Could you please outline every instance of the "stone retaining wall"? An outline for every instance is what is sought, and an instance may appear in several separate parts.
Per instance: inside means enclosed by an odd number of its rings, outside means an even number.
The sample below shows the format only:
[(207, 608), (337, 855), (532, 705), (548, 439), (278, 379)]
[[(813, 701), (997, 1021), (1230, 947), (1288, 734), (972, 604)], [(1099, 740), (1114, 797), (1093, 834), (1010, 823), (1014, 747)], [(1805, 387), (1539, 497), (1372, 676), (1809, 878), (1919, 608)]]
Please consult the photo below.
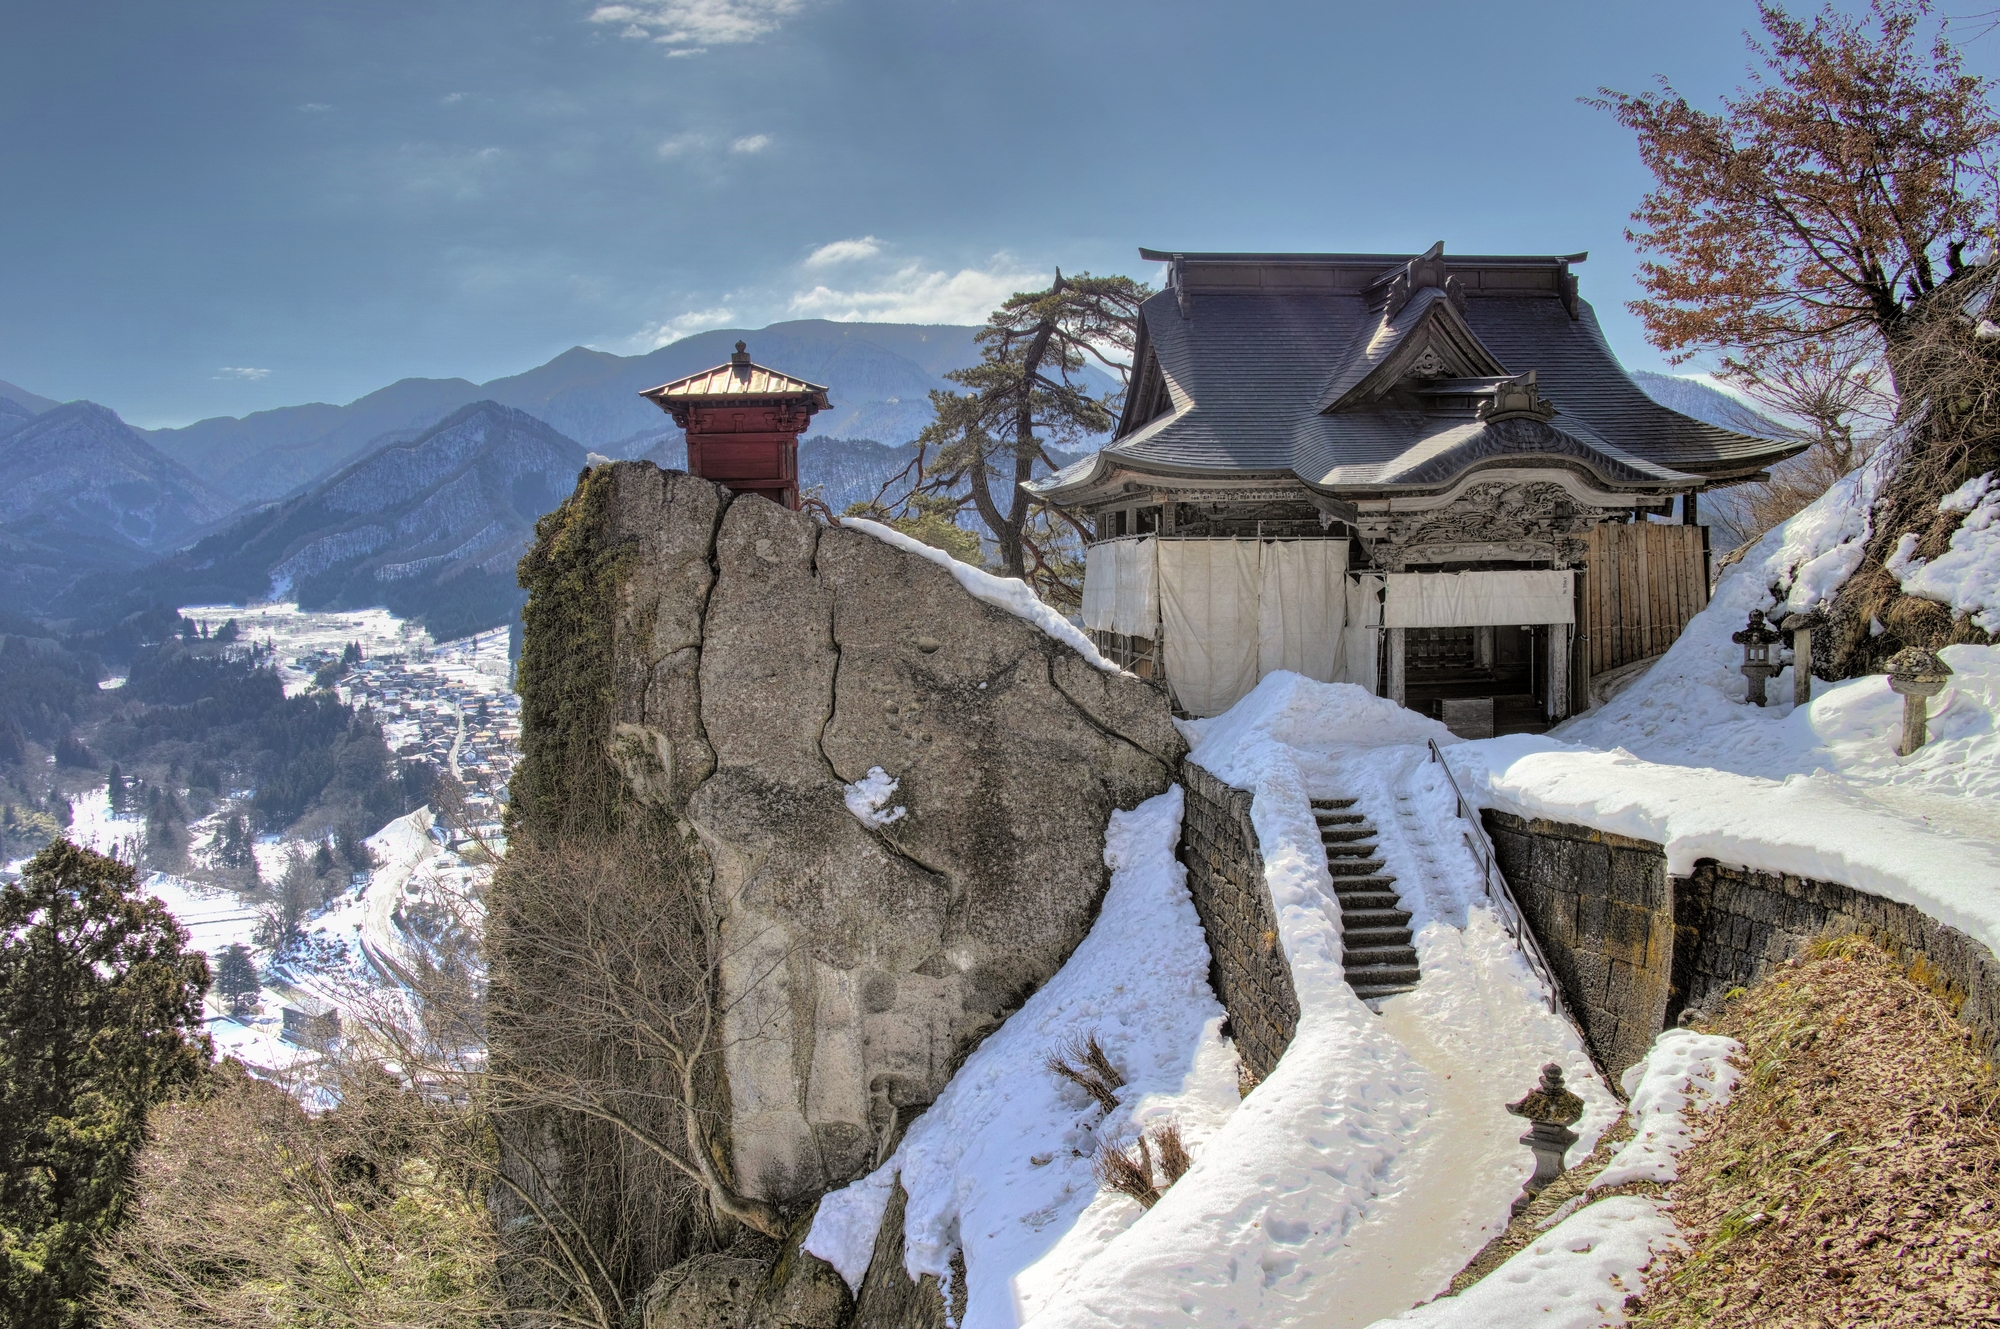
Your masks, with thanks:
[(1834, 883), (1728, 867), (1703, 860), (1689, 878), (1674, 878), (1677, 941), (1673, 980), (1678, 1000), (1668, 1015), (1677, 1016), (1682, 1006), (1711, 1009), (1731, 987), (1750, 986), (1774, 966), (1798, 954), (1815, 935), (1854, 933), (1865, 934), (1912, 966), (1915, 976), (1960, 1004), (1959, 1015), (1990, 1057), (2000, 1045), (2000, 960), (1982, 943), (1910, 906)]
[(1521, 818), (1489, 809), (1483, 816), (1503, 870), (1582, 1024), (1593, 1055), (1614, 1076), (1639, 1058), (1654, 1035), (1689, 1008), (1712, 1009), (1731, 988), (1750, 986), (1824, 934), (1866, 934), (1910, 965), (1915, 976), (1958, 1002), (1961, 1016), (1989, 1057), (2000, 1047), (2000, 961), (1985, 945), (1913, 908), (1845, 885), (1700, 862), (1690, 877), (1669, 876), (1662, 846), (1576, 825)]
[(1179, 857), (1187, 869), (1187, 883), (1211, 948), (1211, 983), (1228, 1014), (1232, 1031), (1244, 1068), (1259, 1081), (1271, 1072), (1293, 1036), (1300, 1015), (1296, 993), (1278, 936), (1276, 919), (1264, 877), (1264, 865), (1250, 816), (1252, 794), (1232, 788), (1193, 762), (1182, 762), (1181, 775), (1186, 797)]
[(1614, 1075), (1643, 1057), (1669, 1015), (1674, 944), (1674, 899), (1661, 846), (1589, 828), (1538, 820), (1532, 822), (1490, 810), (1483, 816), (1502, 870), (1561, 985), (1597, 1062)]

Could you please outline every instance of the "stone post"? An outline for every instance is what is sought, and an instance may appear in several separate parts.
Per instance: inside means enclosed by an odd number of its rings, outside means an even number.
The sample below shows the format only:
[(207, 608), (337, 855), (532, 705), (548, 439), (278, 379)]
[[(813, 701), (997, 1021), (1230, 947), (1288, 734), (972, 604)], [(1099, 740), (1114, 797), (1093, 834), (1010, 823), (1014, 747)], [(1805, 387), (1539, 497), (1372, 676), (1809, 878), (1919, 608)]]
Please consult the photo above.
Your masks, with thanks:
[(1518, 1215), (1528, 1206), (1534, 1196), (1562, 1175), (1566, 1150), (1580, 1138), (1567, 1128), (1581, 1118), (1584, 1105), (1580, 1097), (1565, 1087), (1561, 1067), (1553, 1062), (1543, 1066), (1539, 1085), (1520, 1100), (1506, 1105), (1508, 1113), (1528, 1119), (1533, 1125), (1519, 1140), (1529, 1146), (1536, 1160), (1535, 1170), (1512, 1205), (1512, 1213)]
[(1812, 632), (1826, 622), (1824, 610), (1816, 609), (1793, 613), (1780, 621), (1779, 628), (1791, 633), (1793, 641), (1794, 705), (1800, 707), (1809, 705), (1811, 700), (1812, 660)]
[(1897, 753), (1908, 757), (1927, 742), (1928, 699), (1942, 691), (1953, 671), (1936, 653), (1925, 648), (1912, 646), (1900, 651), (1888, 661), (1889, 680), (1892, 691), (1904, 697), (1903, 731)]

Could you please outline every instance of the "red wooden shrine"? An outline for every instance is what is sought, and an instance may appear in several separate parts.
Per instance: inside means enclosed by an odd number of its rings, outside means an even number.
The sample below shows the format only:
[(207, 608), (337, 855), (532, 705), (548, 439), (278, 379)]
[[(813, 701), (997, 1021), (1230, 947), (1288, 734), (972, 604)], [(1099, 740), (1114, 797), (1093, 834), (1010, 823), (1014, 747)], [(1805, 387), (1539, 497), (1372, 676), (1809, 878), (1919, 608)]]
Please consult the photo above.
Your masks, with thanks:
[(752, 363), (745, 343), (739, 340), (729, 363), (643, 392), (642, 396), (654, 401), (686, 432), (689, 471), (741, 493), (758, 493), (796, 511), (800, 507), (797, 471), (797, 442), (814, 412), (831, 408), (827, 389)]

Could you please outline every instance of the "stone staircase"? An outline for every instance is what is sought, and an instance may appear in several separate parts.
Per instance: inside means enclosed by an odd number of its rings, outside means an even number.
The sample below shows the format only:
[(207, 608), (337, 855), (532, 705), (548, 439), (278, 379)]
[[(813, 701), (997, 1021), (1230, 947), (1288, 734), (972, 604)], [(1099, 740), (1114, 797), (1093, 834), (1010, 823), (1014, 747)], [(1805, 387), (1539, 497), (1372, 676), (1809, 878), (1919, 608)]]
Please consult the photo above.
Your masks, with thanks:
[(1375, 856), (1377, 832), (1365, 815), (1352, 810), (1356, 799), (1312, 800), (1342, 916), (1345, 975), (1352, 988), (1365, 1000), (1413, 990), (1420, 980), (1419, 964), (1408, 923), (1412, 915), (1402, 907), (1393, 876), (1381, 873), (1385, 863)]

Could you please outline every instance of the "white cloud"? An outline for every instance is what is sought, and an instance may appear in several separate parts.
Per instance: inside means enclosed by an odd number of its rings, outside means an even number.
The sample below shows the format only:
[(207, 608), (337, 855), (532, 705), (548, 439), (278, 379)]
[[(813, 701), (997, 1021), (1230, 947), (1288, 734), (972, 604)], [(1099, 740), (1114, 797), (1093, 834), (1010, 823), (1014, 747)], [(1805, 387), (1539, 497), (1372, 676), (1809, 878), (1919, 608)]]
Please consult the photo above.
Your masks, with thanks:
[(619, 36), (628, 39), (645, 39), (668, 47), (669, 56), (699, 55), (708, 47), (753, 42), (776, 31), (784, 20), (802, 10), (805, 0), (630, 0), (624, 3), (601, 4), (591, 12), (590, 22), (622, 25)]
[(953, 273), (925, 269), (919, 264), (909, 264), (881, 279), (840, 291), (820, 284), (794, 294), (787, 306), (792, 315), (842, 321), (979, 324), (1014, 292), (1041, 288), (1049, 280), (1046, 274), (1024, 268), (1008, 255), (1000, 254), (984, 268), (965, 268)]
[(325, 113), (331, 111), (332, 105), (323, 103), (306, 103), (300, 105), (298, 109), (310, 113)]
[(725, 305), (709, 309), (691, 311), (643, 328), (633, 340), (649, 351), (654, 350), (698, 332), (729, 324), (734, 317), (734, 311)]
[(757, 134), (735, 139), (730, 146), (731, 153), (754, 154), (763, 151), (772, 141), (770, 136), (765, 134)]
[(466, 95), (462, 92), (453, 92), (444, 96), (440, 99), (442, 104), (449, 105), (463, 101)]
[(267, 368), (241, 367), (225, 367), (219, 368), (213, 378), (218, 381), (257, 381), (267, 378), (272, 371)]
[(657, 154), (661, 159), (673, 159), (705, 146), (706, 140), (703, 136), (692, 133), (683, 133), (664, 140), (658, 145)]
[(815, 249), (805, 260), (805, 266), (812, 268), (822, 267), (874, 257), (881, 252), (881, 242), (871, 235), (858, 238), (835, 241)]

